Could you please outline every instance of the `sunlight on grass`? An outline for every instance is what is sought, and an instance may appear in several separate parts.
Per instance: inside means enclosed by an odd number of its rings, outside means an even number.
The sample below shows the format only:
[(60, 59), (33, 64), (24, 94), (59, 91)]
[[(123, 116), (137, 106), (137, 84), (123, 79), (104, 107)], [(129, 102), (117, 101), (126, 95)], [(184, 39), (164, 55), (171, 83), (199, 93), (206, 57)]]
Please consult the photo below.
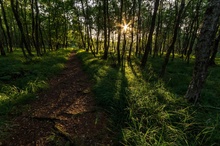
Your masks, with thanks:
[[(191, 79), (193, 64), (188, 64), (177, 57), (175, 61), (169, 63), (166, 75), (163, 80), (158, 78), (158, 74), (160, 70), (163, 59), (161, 58), (151, 58), (145, 70), (141, 70), (137, 64), (136, 60), (129, 64), (126, 63), (124, 68), (111, 68), (109, 62), (101, 60), (97, 58), (93, 58), (91, 54), (81, 50), (79, 50), (76, 55), (83, 61), (84, 67), (94, 81), (95, 84), (94, 89), (95, 95), (99, 104), (112, 114), (110, 120), (112, 124), (111, 129), (118, 132), (116, 139), (123, 145), (204, 145), (217, 144), (220, 135), (218, 133), (220, 125), (219, 124), (218, 111), (212, 109), (202, 108), (188, 104), (183, 98), (189, 83)], [(219, 106), (218, 98), (220, 92), (218, 88), (218, 83), (215, 79), (220, 78), (218, 74), (220, 70), (219, 68), (212, 68), (202, 95), (205, 99), (202, 104), (207, 105), (212, 104), (215, 106)]]

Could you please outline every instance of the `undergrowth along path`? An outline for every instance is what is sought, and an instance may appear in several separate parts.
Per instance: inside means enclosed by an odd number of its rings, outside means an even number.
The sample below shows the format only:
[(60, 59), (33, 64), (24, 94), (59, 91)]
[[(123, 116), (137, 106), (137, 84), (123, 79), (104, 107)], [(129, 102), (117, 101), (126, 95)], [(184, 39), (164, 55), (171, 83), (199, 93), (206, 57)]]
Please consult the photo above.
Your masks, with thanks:
[(26, 110), (19, 116), (18, 116), (12, 120), (11, 128), (7, 132), (11, 135), (4, 141), (0, 143), (3, 145), (27, 145), (31, 146), (38, 145), (48, 145), (46, 146), (58, 145), (112, 145), (112, 141), (110, 137), (109, 131), (107, 129), (108, 122), (107, 115), (101, 108), (97, 107), (91, 88), (92, 85), (88, 77), (82, 70), (82, 66), (79, 60), (73, 51), (70, 56), (65, 68), (60, 74), (53, 78), (49, 82), (49, 89), (38, 94), (37, 99), (28, 105), (28, 110)]

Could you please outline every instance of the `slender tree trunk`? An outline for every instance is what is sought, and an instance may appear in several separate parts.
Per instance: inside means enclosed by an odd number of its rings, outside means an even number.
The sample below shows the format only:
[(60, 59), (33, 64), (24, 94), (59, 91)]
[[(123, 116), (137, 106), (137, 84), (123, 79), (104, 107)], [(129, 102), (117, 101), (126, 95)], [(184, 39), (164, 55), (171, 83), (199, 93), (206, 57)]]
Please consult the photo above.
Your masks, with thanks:
[(35, 35), (36, 47), (36, 51), (38, 56), (41, 56), (40, 46), (39, 43), (40, 45), (39, 36), (39, 11), (38, 4), (38, 0), (35, 0), (35, 4), (36, 14), (35, 20), (36, 18), (35, 23)]
[(139, 39), (140, 33), (140, 31), (141, 27), (140, 29), (141, 21), (140, 17), (141, 9), (141, 4), (142, 0), (138, 0), (138, 13), (137, 17), (138, 21), (137, 19), (138, 22), (137, 27), (136, 42), (136, 48), (135, 55), (137, 56), (139, 51), (140, 45), (140, 37)]
[(220, 31), (217, 37), (214, 42), (214, 44), (212, 48), (213, 48), (212, 51), (211, 58), (210, 56), (209, 62), (209, 66), (211, 66), (216, 65), (215, 61), (216, 55), (218, 51), (218, 48), (220, 40)]
[(4, 1), (0, 0), (1, 7), (4, 21), (5, 23), (8, 40), (9, 45), (8, 43), (9, 47), (9, 52), (13, 52), (12, 41), (12, 40), (9, 27), (6, 14), (5, 9), (3, 3), (3, 2)]
[(45, 53), (46, 53), (46, 49), (44, 41), (44, 39), (42, 31), (40, 19), (39, 22), (39, 29), (40, 37), (42, 45), (44, 52)]
[[(38, 50), (36, 49), (37, 47), (36, 48), (35, 34), (35, 22), (36, 24), (35, 20), (36, 21), (35, 17), (34, 4), (34, 0), (31, 0), (31, 14), (32, 18), (31, 16), (32, 20), (32, 25), (31, 36), (32, 40), (35, 50)], [(26, 17), (26, 14), (25, 15)]]
[[(1, 56), (6, 56), (6, 55), (2, 42), (3, 39), (1, 39), (0, 42), (0, 48)], [(1, 37), (1, 36), (0, 35), (0, 37)]]
[[(118, 33), (117, 48), (117, 55), (118, 65), (120, 65), (121, 64), (120, 51), (121, 35), (121, 27), (118, 28)], [(123, 8), (123, 0), (121, 0), (120, 3), (120, 9), (119, 20), (119, 24), (123, 23), (122, 22), (122, 18)]]
[(184, 9), (185, 5), (185, 0), (182, 0), (181, 3), (180, 9), (175, 23), (174, 34), (172, 40), (172, 42), (167, 51), (164, 62), (163, 61), (162, 69), (160, 75), (162, 77), (164, 76), (166, 69), (167, 63), (168, 65), (170, 55), (173, 50), (174, 50), (175, 44), (177, 38), (179, 27), (179, 26), (181, 19), (182, 13)]
[(156, 20), (157, 11), (158, 9), (160, 0), (156, 0), (154, 6), (154, 10), (151, 23), (150, 31), (148, 37), (147, 44), (145, 48), (144, 55), (141, 61), (141, 67), (145, 67), (146, 63), (148, 59), (148, 55), (150, 51), (151, 49), (152, 51), (152, 38), (155, 26)]
[[(161, 12), (162, 14), (161, 9), (160, 7), (159, 12), (158, 19), (156, 30), (155, 41), (154, 46), (154, 50), (153, 57), (158, 56), (158, 49), (159, 51), (158, 47), (159, 45), (158, 44), (159, 40), (158, 42), (159, 36), (160, 27), (161, 21)], [(160, 6), (161, 7), (162, 7), (163, 3), (161, 3)]]
[(1, 56), (6, 56), (5, 49), (4, 51), (3, 39), (4, 41), (2, 34), (5, 36), (6, 35), (3, 27), (1, 17), (0, 18), (0, 31), (1, 29), (0, 34), (0, 50)]
[(200, 98), (201, 91), (204, 85), (205, 81), (207, 77), (209, 60), (211, 49), (212, 43), (212, 39), (213, 41), (217, 31), (217, 25), (219, 21), (220, 13), (219, 9), (220, 7), (220, 0), (210, 0), (207, 9), (205, 13), (203, 24), (198, 41), (198, 42), (195, 49), (195, 55), (196, 57), (195, 64), (193, 72), (193, 77), (190, 83), (187, 91), (185, 97), (189, 102), (193, 102), (196, 103)]
[(33, 54), (32, 54), (28, 43), (26, 39), (22, 24), (19, 16), (18, 12), (17, 8), (18, 10), (18, 1), (16, 0), (16, 2), (15, 0), (16, 4), (14, 4), (14, 0), (10, 0), (12, 9), (14, 15), (18, 26), (21, 34), (22, 43), (23, 42), (28, 53), (28, 55), (33, 56)]
[[(0, 38), (2, 42), (1, 41), (2, 45), (3, 46), (4, 46), (3, 40), (4, 40), (5, 37), (5, 42), (8, 52), (10, 52), (9, 48), (8, 47), (8, 41), (7, 36), (5, 32), (5, 27), (4, 29), (3, 25), (1, 17), (1, 14), (0, 16), (0, 24), (1, 32), (3, 35), (4, 36), (1, 35), (1, 38)], [(3, 48), (3, 49), (4, 49), (5, 48)], [(4, 54), (4, 53), (3, 52), (3, 54)]]
[(132, 47), (133, 49), (134, 37), (134, 23), (135, 19), (134, 21), (135, 17), (136, 4), (136, 0), (133, 0), (133, 6), (132, 11), (133, 9), (132, 13), (132, 17), (131, 30), (131, 40), (129, 50), (129, 54), (127, 59), (128, 59), (129, 62), (131, 58)]
[(104, 21), (103, 25), (104, 23), (104, 54), (103, 59), (106, 60), (108, 56), (108, 52), (107, 37), (107, 15), (108, 11), (107, 8), (108, 10), (107, 4), (108, 6), (107, 2), (108, 4), (108, 0), (104, 0), (103, 5), (103, 9)]
[[(78, 10), (74, 7), (75, 13), (77, 17), (77, 21), (78, 19), (77, 23), (78, 27), (78, 31), (79, 31), (82, 43), (83, 46), (79, 46), (85, 48), (86, 48), (85, 40), (84, 39), (84, 35), (82, 31), (82, 29), (83, 29), (81, 24), (80, 23), (80, 18)], [(72, 4), (75, 5), (75, 4), (76, 3)]]
[(51, 33), (51, 0), (48, 0), (49, 13), (48, 16), (48, 42), (49, 50), (53, 50), (52, 44)]

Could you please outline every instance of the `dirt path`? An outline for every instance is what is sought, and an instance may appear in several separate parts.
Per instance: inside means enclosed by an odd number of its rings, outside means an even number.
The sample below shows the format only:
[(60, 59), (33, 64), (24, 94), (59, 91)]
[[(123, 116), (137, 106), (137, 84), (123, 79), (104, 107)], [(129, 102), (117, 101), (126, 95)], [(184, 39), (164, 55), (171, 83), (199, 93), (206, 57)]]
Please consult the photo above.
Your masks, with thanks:
[(91, 89), (91, 83), (88, 78), (86, 74), (82, 71), (80, 62), (75, 55), (75, 53), (72, 53), (68, 62), (66, 65), (66, 67), (60, 74), (49, 81), (50, 88), (46, 91), (38, 95), (38, 99), (29, 105), (28, 111), (25, 111), (21, 116), (17, 117), (13, 120), (13, 128), (7, 132), (11, 133), (11, 137), (3, 142), (2, 141), (2, 145), (14, 145), (12, 146), (22, 145), (35, 146), (74, 145), (80, 146), (93, 145), (99, 146), (100, 145), (112, 145), (112, 142), (110, 138), (109, 133), (106, 127), (107, 123), (107, 115), (103, 111), (103, 110), (96, 106)]

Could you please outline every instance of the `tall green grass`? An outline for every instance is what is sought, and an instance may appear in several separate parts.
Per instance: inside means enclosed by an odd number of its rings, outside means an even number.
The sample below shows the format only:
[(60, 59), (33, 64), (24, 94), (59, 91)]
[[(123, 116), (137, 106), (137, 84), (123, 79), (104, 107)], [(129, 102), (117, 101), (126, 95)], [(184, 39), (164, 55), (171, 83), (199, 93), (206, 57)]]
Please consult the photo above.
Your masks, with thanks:
[(58, 73), (63, 69), (65, 64), (72, 49), (61, 49), (58, 51), (50, 52), (41, 57), (34, 56), (31, 60), (27, 61), (23, 56), (20, 49), (16, 49), (13, 53), (9, 54), (5, 57), (0, 57), (0, 130), (0, 139), (5, 133), (1, 129), (5, 129), (3, 127), (7, 125), (7, 119), (21, 113), (25, 108), (19, 108), (23, 106), (33, 99), (36, 99), (36, 93), (42, 90), (47, 89), (48, 85), (47, 83), (48, 79)]
[(111, 128), (116, 135), (116, 144), (127, 145), (138, 145), (142, 146), (163, 145), (175, 145), (173, 146), (186, 145), (192, 146), (201, 145), (216, 145), (220, 143), (219, 124), (219, 110), (220, 105), (219, 98), (220, 89), (218, 87), (220, 67), (211, 68), (205, 87), (202, 94), (201, 103), (195, 106), (188, 103), (184, 100), (184, 96), (191, 78), (193, 66), (193, 61), (189, 64), (177, 57), (174, 61), (169, 63), (165, 77), (162, 79), (158, 78), (158, 77), (163, 59), (159, 57), (155, 58), (150, 58), (148, 62), (147, 67), (143, 70), (138, 67), (138, 59), (133, 58), (132, 63), (125, 63), (124, 67), (116, 68), (110, 66), (111, 60), (105, 61), (96, 58), (84, 51), (79, 50), (77, 54), (84, 64), (84, 68), (91, 76), (95, 84), (94, 89), (96, 98), (100, 105), (110, 113)]

